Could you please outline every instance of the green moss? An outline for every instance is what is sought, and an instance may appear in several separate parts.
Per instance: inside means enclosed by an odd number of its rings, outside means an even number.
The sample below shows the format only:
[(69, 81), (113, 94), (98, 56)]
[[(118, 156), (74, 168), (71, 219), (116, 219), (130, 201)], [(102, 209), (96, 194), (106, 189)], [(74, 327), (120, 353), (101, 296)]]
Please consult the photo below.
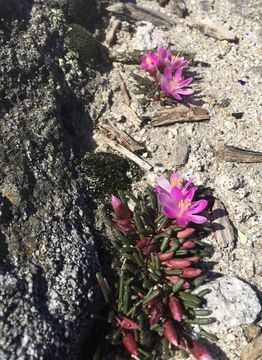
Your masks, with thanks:
[(105, 198), (107, 195), (116, 194), (118, 190), (130, 190), (132, 183), (140, 179), (143, 174), (142, 170), (134, 163), (111, 153), (93, 153), (85, 156), (80, 165), (80, 173), (86, 178), (89, 191), (95, 198)]
[(99, 42), (94, 38), (90, 32), (80, 25), (76, 24), (69, 24), (67, 32), (65, 38), (65, 44), (68, 49), (77, 53), (79, 61), (82, 65), (86, 65), (91, 67), (95, 69), (100, 62), (101, 64), (102, 54), (102, 48)]

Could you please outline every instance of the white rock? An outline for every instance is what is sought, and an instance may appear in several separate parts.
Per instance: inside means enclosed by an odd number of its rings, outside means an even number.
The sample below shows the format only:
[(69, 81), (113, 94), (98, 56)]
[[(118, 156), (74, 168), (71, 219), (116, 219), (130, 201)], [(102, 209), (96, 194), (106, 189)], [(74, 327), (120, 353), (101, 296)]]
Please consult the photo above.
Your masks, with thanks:
[(254, 290), (247, 284), (235, 277), (231, 276), (226, 276), (219, 278), (209, 284), (205, 285), (200, 288), (209, 288), (213, 290), (204, 297), (207, 301), (207, 308), (213, 312), (211, 316), (216, 318), (218, 322), (205, 326), (206, 330), (216, 333), (220, 333), (244, 324), (250, 324), (255, 321), (261, 309), (261, 307), (257, 296)]

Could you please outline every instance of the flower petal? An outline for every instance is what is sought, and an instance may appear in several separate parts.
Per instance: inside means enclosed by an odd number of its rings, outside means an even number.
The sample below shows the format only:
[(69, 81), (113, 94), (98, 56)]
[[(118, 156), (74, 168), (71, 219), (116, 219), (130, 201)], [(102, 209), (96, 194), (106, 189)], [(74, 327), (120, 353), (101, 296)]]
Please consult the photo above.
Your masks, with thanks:
[(194, 93), (194, 90), (192, 89), (177, 89), (176, 92), (182, 95), (190, 95)]
[(183, 194), (181, 190), (177, 187), (172, 187), (172, 189), (170, 193), (173, 205), (176, 207), (177, 207), (181, 199), (182, 200), (183, 198)]
[(174, 78), (175, 82), (181, 82), (182, 78), (182, 70), (180, 67), (176, 72)]
[(200, 224), (205, 223), (207, 220), (207, 218), (203, 216), (194, 215), (191, 215), (187, 216), (188, 220), (195, 223)]
[(190, 210), (189, 208), (191, 214), (197, 214), (201, 212), (206, 209), (206, 208), (208, 205), (208, 201), (203, 199), (204, 200), (201, 200), (194, 202), (190, 208)]
[(172, 72), (170, 67), (165, 67), (164, 74), (164, 75), (169, 82), (172, 78)]
[(176, 209), (173, 209), (169, 207), (164, 206), (163, 208), (163, 212), (166, 217), (171, 218), (176, 218), (177, 214), (177, 213)]
[(159, 187), (165, 191), (168, 192), (172, 191), (171, 190), (171, 185), (169, 181), (163, 176), (161, 176), (157, 178), (157, 183), (158, 187)]
[(186, 86), (190, 84), (193, 80), (193, 78), (191, 77), (189, 78), (188, 78), (184, 80), (180, 83), (180, 86), (181, 88)]
[(157, 76), (157, 79), (161, 87), (162, 91), (163, 91), (168, 94), (170, 93), (170, 85), (168, 81), (164, 75), (159, 73)]
[(182, 97), (178, 94), (177, 90), (176, 90), (172, 92), (172, 96), (177, 100), (182, 100)]

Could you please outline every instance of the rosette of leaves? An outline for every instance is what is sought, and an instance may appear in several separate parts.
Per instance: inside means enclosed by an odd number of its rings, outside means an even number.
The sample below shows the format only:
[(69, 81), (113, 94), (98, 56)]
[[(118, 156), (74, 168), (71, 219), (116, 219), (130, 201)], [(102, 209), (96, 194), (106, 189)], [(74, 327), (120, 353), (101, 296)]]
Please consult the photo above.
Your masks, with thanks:
[[(164, 216), (156, 194), (153, 188), (148, 187), (146, 195), (138, 195), (119, 193), (119, 198), (113, 197), (113, 206), (115, 211), (112, 222), (112, 245), (115, 250), (115, 256), (112, 264), (116, 275), (114, 286), (110, 287), (106, 279), (101, 274), (97, 274), (97, 278), (109, 310), (107, 321), (109, 325), (108, 333), (106, 337), (108, 344), (115, 346), (114, 359), (130, 359), (130, 356), (136, 359), (169, 359), (177, 351), (190, 352), (197, 360), (207, 360), (212, 358), (203, 345), (199, 338), (203, 336), (215, 341), (216, 337), (202, 329), (200, 325), (206, 325), (215, 321), (210, 311), (205, 308), (205, 296), (209, 291), (208, 289), (197, 292), (197, 288), (207, 280), (207, 276), (200, 267), (202, 259), (210, 255), (212, 248), (201, 240), (213, 230), (209, 227), (197, 224), (184, 228), (179, 227), (173, 220)], [(191, 325), (199, 325), (199, 331), (193, 330)], [(133, 210), (130, 209), (129, 203), (133, 203)], [(100, 347), (94, 357), (102, 351)]]

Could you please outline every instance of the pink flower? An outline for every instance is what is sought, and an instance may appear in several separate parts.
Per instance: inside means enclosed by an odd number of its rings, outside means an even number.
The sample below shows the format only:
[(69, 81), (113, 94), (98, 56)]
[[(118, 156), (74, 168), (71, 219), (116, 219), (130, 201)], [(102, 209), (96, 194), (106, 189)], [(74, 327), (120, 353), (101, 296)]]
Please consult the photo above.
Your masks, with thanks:
[(138, 324), (132, 320), (126, 317), (122, 316), (123, 317), (116, 317), (116, 319), (121, 328), (129, 330), (136, 330), (140, 328)]
[(202, 343), (198, 340), (192, 340), (192, 342), (191, 346), (188, 347), (189, 352), (194, 356), (196, 360), (214, 360), (214, 358), (209, 354), (207, 350)]
[[(177, 187), (182, 190), (182, 192), (186, 194), (188, 192), (188, 188), (192, 182), (193, 182), (194, 178), (189, 179), (183, 187), (183, 185), (184, 181), (180, 173), (176, 172), (174, 172), (170, 177), (169, 181), (163, 176), (158, 177), (157, 181), (157, 185), (158, 185), (155, 190), (156, 192), (160, 193), (164, 191), (165, 192), (170, 193), (173, 187)], [(197, 187), (194, 187), (195, 191), (197, 190)]]
[(171, 55), (165, 59), (165, 65), (171, 69), (171, 71), (175, 71), (180, 68), (182, 69), (183, 68), (189, 64), (189, 61), (185, 60), (184, 57), (180, 57), (173, 55)]
[(183, 312), (182, 307), (178, 299), (173, 296), (170, 296), (169, 301), (169, 306), (170, 312), (171, 312), (174, 319), (175, 320), (180, 322), (182, 320)]
[(121, 200), (116, 197), (113, 194), (111, 200), (111, 201), (113, 208), (115, 212), (121, 219), (125, 219), (130, 218), (132, 214), (130, 210), (125, 204), (121, 202)]
[(163, 213), (169, 218), (174, 218), (178, 224), (182, 226), (187, 226), (188, 222), (193, 222), (199, 224), (205, 223), (207, 221), (206, 217), (197, 215), (195, 215), (201, 212), (206, 208), (208, 204), (207, 200), (201, 200), (192, 202), (196, 189), (197, 188), (191, 188), (185, 195), (182, 190), (177, 187), (173, 187), (169, 193), (163, 192), (159, 194), (159, 201), (163, 207)]
[(123, 336), (122, 340), (123, 344), (130, 354), (131, 353), (133, 355), (138, 356), (138, 348), (135, 340), (133, 336), (129, 333), (125, 334), (123, 334)]
[(159, 81), (162, 91), (166, 93), (169, 96), (173, 97), (177, 100), (182, 100), (182, 97), (179, 95), (189, 95), (193, 94), (194, 90), (190, 88), (186, 89), (182, 89), (187, 86), (191, 83), (193, 79), (192, 77), (185, 79), (183, 78), (182, 73), (182, 69), (180, 68), (176, 71), (174, 76), (173, 77), (172, 72), (169, 67), (165, 67), (164, 74), (160, 73), (157, 74), (157, 80)]
[(155, 76), (159, 66), (159, 57), (155, 54), (152, 52), (151, 52), (144, 54), (141, 58), (141, 68), (149, 72), (151, 74), (149, 75)]
[(166, 48), (162, 46), (159, 46), (157, 49), (157, 54), (159, 62), (159, 66), (162, 67), (160, 66), (165, 66), (166, 64), (167, 59), (171, 58), (172, 56), (171, 51)]

